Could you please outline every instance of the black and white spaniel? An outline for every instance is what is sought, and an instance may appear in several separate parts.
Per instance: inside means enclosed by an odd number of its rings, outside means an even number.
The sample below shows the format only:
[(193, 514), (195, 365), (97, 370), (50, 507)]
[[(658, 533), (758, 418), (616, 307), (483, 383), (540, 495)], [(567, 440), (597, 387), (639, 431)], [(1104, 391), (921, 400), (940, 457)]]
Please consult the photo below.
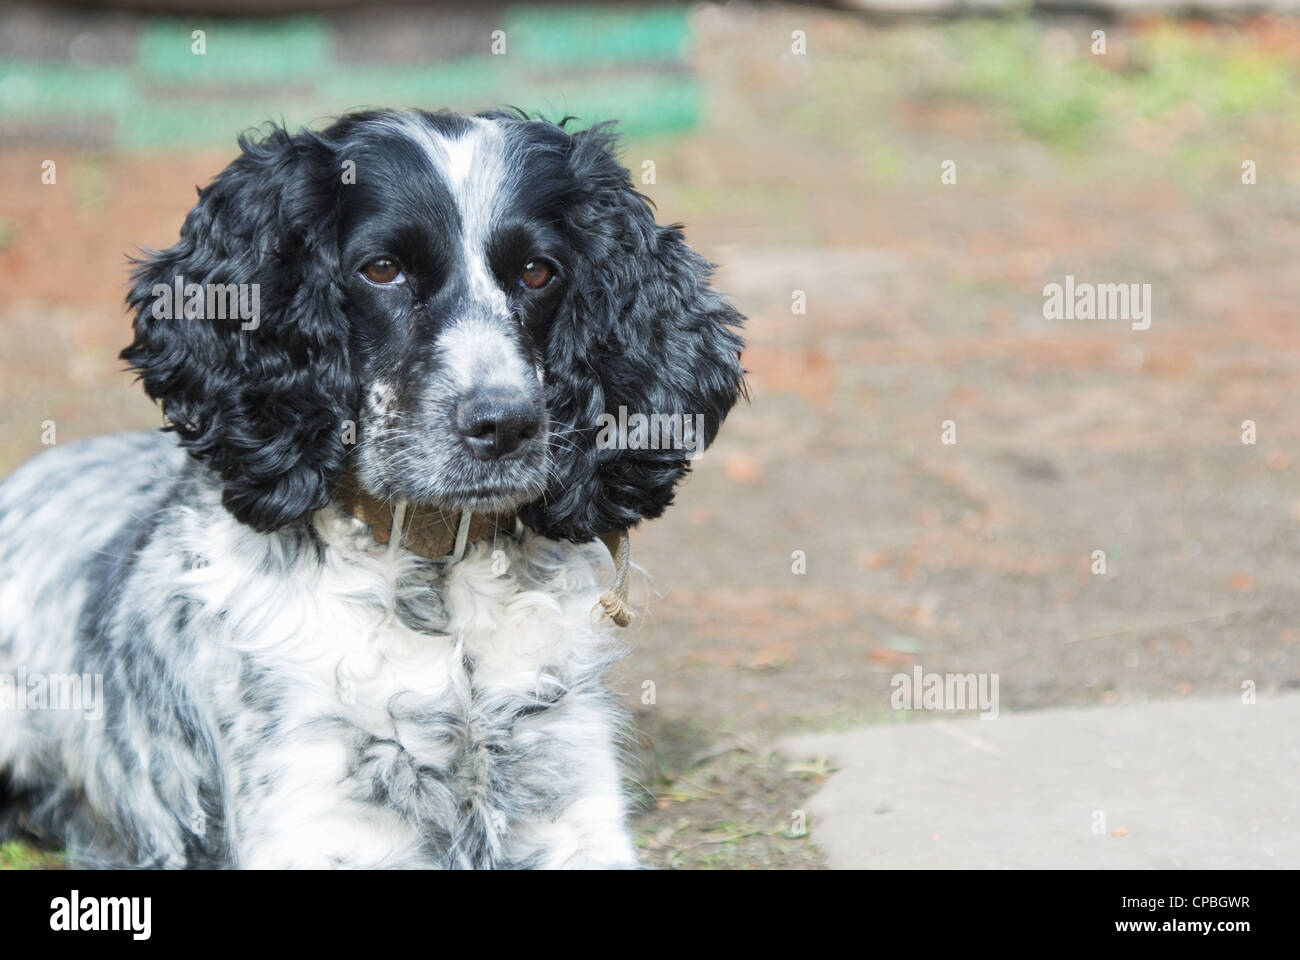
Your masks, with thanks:
[(240, 141), (241, 153), (199, 196), (175, 246), (139, 261), (130, 295), (135, 336), (122, 355), (166, 413), (168, 431), (118, 435), (51, 449), (0, 484), (0, 802), (7, 827), (66, 844), (73, 864), (181, 867), (634, 867), (616, 746), (624, 716), (601, 679), (619, 648), (598, 604), (614, 573), (601, 540), (664, 511), (693, 456), (688, 444), (600, 438), (607, 415), (697, 419), (709, 443), (743, 387), (737, 312), (708, 286), (710, 268), (673, 227), (658, 226), (600, 126), (581, 132), (517, 115), (374, 111), (345, 116), (327, 129)]

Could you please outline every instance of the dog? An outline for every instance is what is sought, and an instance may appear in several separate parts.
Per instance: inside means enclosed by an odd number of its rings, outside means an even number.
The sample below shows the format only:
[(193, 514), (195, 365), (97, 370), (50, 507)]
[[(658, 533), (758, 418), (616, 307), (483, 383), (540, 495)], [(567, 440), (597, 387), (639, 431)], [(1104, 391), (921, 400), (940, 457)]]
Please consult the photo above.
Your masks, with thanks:
[(128, 298), (135, 338), (121, 355), (163, 410), (165, 428), (53, 447), (0, 484), (0, 768), (9, 828), (64, 845), (74, 866), (185, 868), (637, 868), (619, 762), (627, 719), (604, 676), (623, 648), (608, 618), (626, 624), (627, 528), (662, 515), (692, 459), (689, 445), (601, 439), (596, 424), (623, 411), (701, 422), (706, 446), (744, 389), (740, 313), (710, 286), (712, 267), (686, 244), (679, 226), (661, 226), (616, 157), (617, 135), (608, 124), (581, 130), (512, 112), (365, 111), (343, 116), (321, 131), (265, 127), (200, 194), (173, 247), (137, 258)]

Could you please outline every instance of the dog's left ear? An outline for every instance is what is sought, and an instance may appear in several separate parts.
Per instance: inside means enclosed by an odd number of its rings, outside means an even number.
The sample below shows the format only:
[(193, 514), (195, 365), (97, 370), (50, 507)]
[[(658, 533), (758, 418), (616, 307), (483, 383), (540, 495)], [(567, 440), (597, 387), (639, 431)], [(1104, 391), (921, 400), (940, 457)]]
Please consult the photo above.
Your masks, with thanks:
[(355, 415), (357, 386), (350, 363), (349, 329), (342, 307), (334, 210), (339, 179), (330, 145), (309, 131), (293, 135), (276, 126), (261, 142), (240, 139), (241, 154), (204, 190), (183, 225), (179, 243), (138, 263), (127, 303), (136, 311), (134, 341), (121, 355), (139, 375), (149, 395), (160, 402), (183, 447), (222, 477), (224, 505), (234, 516), (258, 530), (273, 530), (325, 504), (344, 463), (343, 422)]
[[(579, 542), (659, 516), (672, 501), (674, 488), (700, 450), (711, 441), (744, 387), (739, 328), (744, 318), (708, 286), (713, 267), (687, 246), (678, 226), (658, 226), (646, 200), (634, 188), (627, 170), (613, 157), (614, 136), (603, 124), (571, 137), (569, 163), (579, 194), (566, 213), (566, 225), (575, 252), (564, 297), (546, 340), (547, 404), (558, 443), (547, 494), (522, 512), (523, 521), (545, 536)], [(674, 438), (635, 419), (638, 415), (684, 426)]]

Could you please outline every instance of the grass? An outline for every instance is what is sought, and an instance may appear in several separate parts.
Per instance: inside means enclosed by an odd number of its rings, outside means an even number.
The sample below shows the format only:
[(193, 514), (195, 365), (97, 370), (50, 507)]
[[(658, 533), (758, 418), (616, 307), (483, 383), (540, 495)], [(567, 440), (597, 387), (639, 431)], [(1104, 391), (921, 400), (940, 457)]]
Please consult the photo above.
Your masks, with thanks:
[(946, 41), (959, 53), (955, 69), (936, 78), (935, 91), (942, 95), (980, 99), (1004, 105), (1025, 132), (1059, 149), (1075, 149), (1112, 125), (1135, 116), (1156, 122), (1191, 104), (1211, 121), (1234, 120), (1254, 113), (1278, 111), (1300, 121), (1300, 101), (1295, 95), (1297, 68), (1283, 53), (1267, 51), (1243, 36), (1232, 39), (1195, 33), (1166, 23), (1134, 36), (1118, 47), (1113, 41), (1105, 54), (1092, 54), (1088, 37), (1028, 19), (1008, 24), (978, 20), (955, 25), (944, 32)]
[(21, 841), (10, 841), (0, 845), (0, 869), (9, 870), (58, 869), (64, 866), (63, 854), (43, 850)]
[(1137, 26), (1110, 25), (1105, 54), (1092, 53), (1091, 24), (1081, 20), (1024, 17), (1011, 19), (971, 19), (936, 25), (906, 24), (870, 33), (822, 55), (792, 113), (795, 130), (864, 157), (864, 174), (882, 180), (931, 175), (930, 167), (900, 169), (895, 154), (915, 152), (916, 144), (903, 148), (910, 134), (904, 110), (965, 112), (966, 125), (955, 119), (944, 149), (957, 149), (963, 141), (1022, 138), (1048, 148), (1059, 164), (1066, 167), (1112, 153), (1130, 178), (1135, 172), (1134, 145), (1159, 157), (1144, 168), (1153, 177), (1175, 172), (1206, 173), (1221, 151), (1205, 150), (1263, 125), (1274, 130), (1300, 131), (1300, 66), (1285, 44), (1272, 42), (1266, 27), (1206, 29), (1180, 21), (1155, 21)]
[(824, 866), (824, 856), (811, 837), (815, 831), (803, 808), (832, 769), (821, 757), (809, 763), (789, 763), (777, 754), (735, 733), (723, 736), (687, 721), (665, 721), (651, 716), (641, 716), (651, 729), (643, 729), (639, 810), (633, 815), (631, 827), (644, 864), (657, 869), (814, 869)]

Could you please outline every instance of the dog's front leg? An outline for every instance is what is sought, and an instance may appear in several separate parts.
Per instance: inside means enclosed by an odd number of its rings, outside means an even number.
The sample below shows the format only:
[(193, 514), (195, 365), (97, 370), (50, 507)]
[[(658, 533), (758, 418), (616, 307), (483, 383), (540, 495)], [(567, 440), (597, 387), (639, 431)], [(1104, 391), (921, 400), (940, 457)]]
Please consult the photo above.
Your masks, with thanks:
[(548, 729), (548, 734), (567, 747), (552, 771), (565, 783), (565, 795), (573, 798), (556, 815), (522, 824), (516, 831), (515, 853), (519, 860), (546, 869), (634, 869), (640, 866), (626, 821), (627, 806), (615, 745), (619, 719), (600, 699), (585, 700), (579, 696)]
[(271, 751), (262, 751), (246, 765), (244, 786), (234, 804), (233, 845), (237, 867), (259, 869), (383, 868), (424, 866), (419, 835), (391, 809), (357, 799), (355, 782), (347, 775), (346, 748), (338, 743), (305, 743), (293, 740)]
[(636, 869), (640, 867), (626, 823), (625, 804), (623, 798), (617, 795), (594, 795), (575, 801), (553, 822), (534, 829), (533, 835), (540, 843), (540, 867), (548, 869)]

